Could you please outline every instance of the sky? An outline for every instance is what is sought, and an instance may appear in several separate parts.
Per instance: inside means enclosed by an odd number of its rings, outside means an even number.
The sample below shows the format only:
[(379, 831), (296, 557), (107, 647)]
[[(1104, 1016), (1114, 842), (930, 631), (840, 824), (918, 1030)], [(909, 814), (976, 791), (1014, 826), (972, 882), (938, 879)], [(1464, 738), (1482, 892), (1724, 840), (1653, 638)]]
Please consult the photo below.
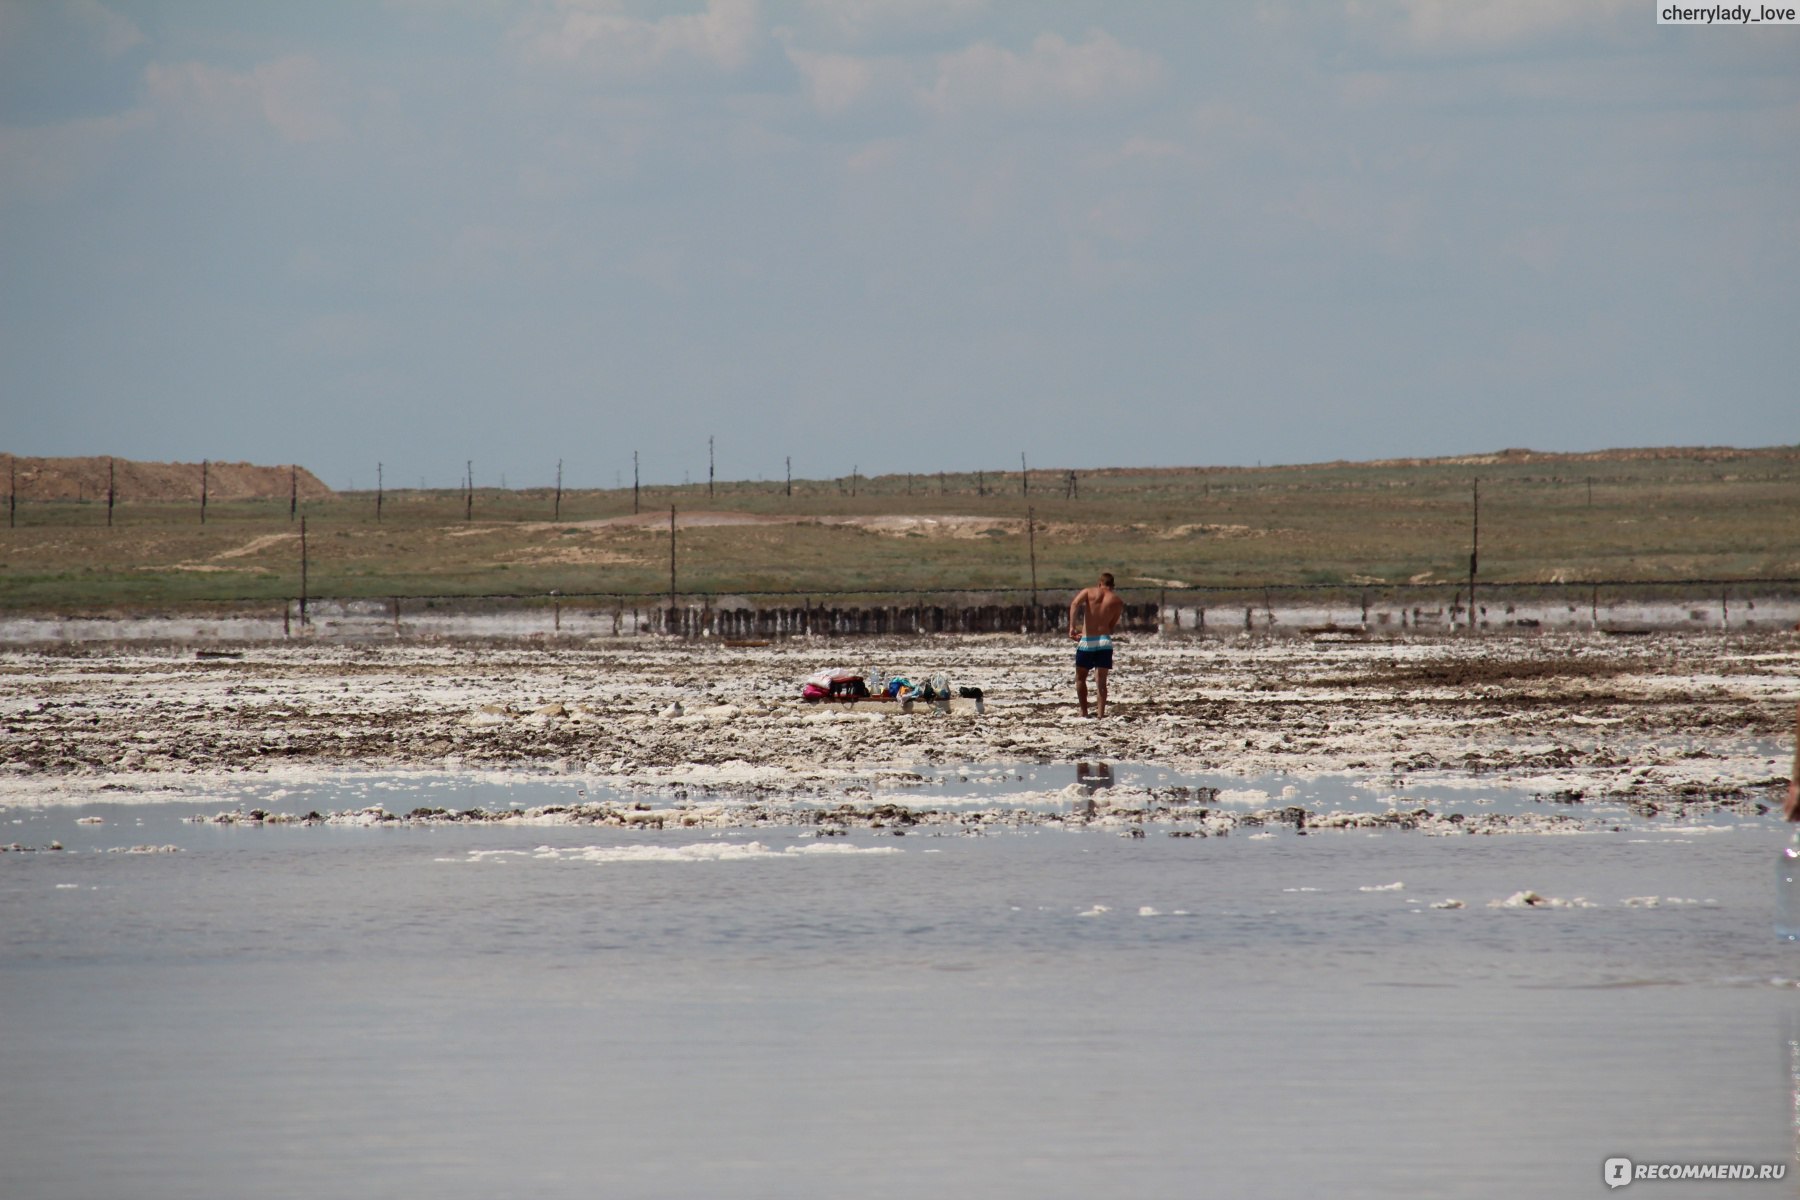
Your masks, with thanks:
[(0, 451), (302, 464), (333, 486), (457, 486), (471, 460), (477, 486), (569, 486), (630, 486), (635, 450), (645, 483), (706, 479), (710, 439), (719, 479), (808, 478), (949, 470), (1250, 464), (1651, 445), (1780, 445), (1800, 440), (1800, 27), (1658, 26), (1652, 0), (1364, 0), (1191, 3), (1186, 0), (306, 0), (0, 0)]

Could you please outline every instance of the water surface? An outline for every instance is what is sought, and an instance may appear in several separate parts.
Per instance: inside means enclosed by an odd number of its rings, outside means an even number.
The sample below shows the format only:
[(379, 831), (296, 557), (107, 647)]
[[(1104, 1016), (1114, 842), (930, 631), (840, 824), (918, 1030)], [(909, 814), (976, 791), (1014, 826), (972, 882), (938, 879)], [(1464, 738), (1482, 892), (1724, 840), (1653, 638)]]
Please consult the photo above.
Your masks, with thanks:
[[(1442, 838), (1356, 831), (1193, 839), (1036, 829), (986, 836), (806, 836), (805, 831), (641, 832), (561, 826), (225, 826), (183, 823), (196, 804), (0, 812), (13, 840), (67, 851), (0, 854), (0, 1032), (8, 1051), (0, 1105), (0, 1191), (30, 1197), (598, 1196), (692, 1197), (1601, 1195), (1601, 1162), (1617, 1154), (1645, 1161), (1790, 1161), (1794, 1147), (1793, 1039), (1800, 952), (1770, 934), (1772, 863), (1783, 834), (1769, 821), (1633, 822), (1614, 834)], [(1657, 1196), (1791, 1194), (1791, 1185), (1656, 1183)], [(469, 806), (449, 787), (382, 797), (390, 809)], [(1524, 888), (1579, 908), (1489, 909)], [(177, 853), (108, 853), (136, 845), (178, 845)], [(301, 791), (284, 808), (333, 807)]]

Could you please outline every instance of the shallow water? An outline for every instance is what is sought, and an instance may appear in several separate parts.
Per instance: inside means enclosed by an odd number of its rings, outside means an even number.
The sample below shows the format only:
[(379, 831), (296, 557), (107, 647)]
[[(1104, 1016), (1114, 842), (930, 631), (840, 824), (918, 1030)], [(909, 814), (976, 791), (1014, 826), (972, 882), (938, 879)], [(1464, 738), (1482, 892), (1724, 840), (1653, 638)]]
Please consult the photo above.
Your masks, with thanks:
[[(911, 788), (882, 787), (883, 798), (913, 805), (953, 809), (1001, 805), (1039, 812), (1069, 811), (1071, 786), (1088, 796), (1101, 797), (1147, 792), (1151, 808), (1198, 804), (1246, 811), (1300, 805), (1312, 812), (1379, 812), (1428, 806), (1435, 811), (1489, 812), (1510, 814), (1552, 811), (1571, 815), (1611, 817), (1629, 813), (1628, 805), (1598, 799), (1577, 805), (1561, 803), (1537, 791), (1468, 779), (1421, 783), (1332, 774), (1298, 775), (1277, 774), (1248, 776), (1219, 771), (1185, 771), (1160, 764), (1113, 762), (1096, 759), (1071, 763), (1023, 765), (971, 764), (917, 769), (922, 782)], [(1211, 789), (1215, 795), (1197, 795), (1197, 789)]]
[[(1800, 950), (1770, 933), (1773, 861), (1783, 833), (1770, 821), (1632, 822), (1615, 834), (1435, 838), (1401, 832), (1267, 833), (1206, 840), (1033, 829), (983, 837), (806, 836), (799, 830), (645, 833), (560, 826), (231, 827), (180, 821), (205, 805), (181, 803), (1, 812), (8, 839), (67, 851), (0, 854), (0, 1024), (8, 1056), (0, 1096), (0, 1191), (32, 1197), (354, 1196), (1439, 1196), (1598, 1195), (1603, 1160), (1792, 1162)], [(470, 788), (373, 788), (386, 807), (470, 806)], [(1787, 1185), (1655, 1183), (1657, 1196), (1791, 1194)], [(1487, 905), (1525, 889), (1593, 907), (1498, 909)], [(301, 789), (283, 808), (342, 806)], [(175, 854), (104, 853), (141, 844), (182, 846)]]

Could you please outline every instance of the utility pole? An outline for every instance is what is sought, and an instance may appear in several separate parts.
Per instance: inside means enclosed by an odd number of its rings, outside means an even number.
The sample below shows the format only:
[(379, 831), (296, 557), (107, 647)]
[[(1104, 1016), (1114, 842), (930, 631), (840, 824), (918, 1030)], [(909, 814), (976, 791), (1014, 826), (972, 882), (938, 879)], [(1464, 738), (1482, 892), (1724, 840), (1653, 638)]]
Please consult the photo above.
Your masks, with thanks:
[(290, 463), (290, 523), (294, 520), (297, 514), (297, 465)]
[(1479, 478), (1473, 480), (1472, 497), (1472, 537), (1469, 570), (1469, 628), (1472, 632), (1478, 628), (1478, 610), (1476, 604), (1476, 589), (1478, 562), (1479, 534)]
[(560, 520), (560, 504), (562, 492), (562, 476), (563, 460), (559, 459), (557, 467), (555, 500), (553, 514), (553, 520)]
[(791, 456), (786, 456), (786, 474), (785, 495), (790, 498), (792, 494), (791, 461)]
[(1028, 495), (1029, 485), (1028, 469), (1027, 465), (1025, 452), (1021, 451), (1021, 478), (1022, 496)]
[(308, 570), (306, 519), (300, 518), (300, 529), (301, 569), (299, 608), (302, 627), (307, 624)]
[(472, 471), (472, 460), (466, 460), (465, 493), (465, 521), (472, 521), (473, 476)]
[(859, 467), (853, 463), (853, 470), (851, 478), (851, 496), (855, 497), (857, 493), (857, 482)]
[(203, 459), (200, 501), (200, 522), (203, 526), (206, 522), (207, 495), (208, 487), (209, 460)]
[(113, 525), (113, 517), (116, 492), (115, 487), (115, 463), (113, 458), (109, 455), (108, 464), (107, 519), (107, 524), (109, 528)]
[(383, 464), (378, 461), (378, 478), (377, 499), (375, 512), (377, 523), (381, 523), (382, 515), (383, 491)]
[(634, 504), (633, 511), (636, 515), (640, 510), (639, 462), (639, 451), (633, 450), (634, 476)]
[(16, 527), (16, 456), (9, 454), (9, 528)]
[(1032, 625), (1035, 629), (1036, 623), (1036, 610), (1038, 606), (1037, 576), (1035, 558), (1035, 532), (1034, 509), (1028, 505), (1028, 542), (1030, 559), (1031, 579), (1031, 601), (1033, 609)]
[(708, 488), (709, 500), (713, 497), (715, 472), (714, 465), (714, 437), (709, 435), (708, 441), (709, 459), (709, 467)]

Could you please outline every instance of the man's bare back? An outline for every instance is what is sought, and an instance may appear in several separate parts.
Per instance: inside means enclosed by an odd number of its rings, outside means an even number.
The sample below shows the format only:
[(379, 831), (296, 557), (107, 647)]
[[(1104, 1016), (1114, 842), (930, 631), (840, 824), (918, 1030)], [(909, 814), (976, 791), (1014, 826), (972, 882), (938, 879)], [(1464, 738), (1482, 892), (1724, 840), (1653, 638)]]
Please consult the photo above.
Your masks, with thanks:
[[(1108, 574), (1106, 583), (1093, 585), (1078, 593), (1071, 605), (1070, 616), (1070, 637), (1111, 635), (1124, 611), (1124, 602), (1110, 586), (1111, 578)], [(1076, 613), (1085, 607), (1079, 632), (1076, 628)]]
[(1111, 635), (1124, 612), (1124, 602), (1113, 589), (1113, 575), (1102, 572), (1098, 583), (1079, 592), (1071, 603), (1069, 611), (1069, 638), (1077, 641), (1076, 660), (1077, 692), (1081, 715), (1088, 715), (1087, 675), (1090, 670), (1096, 671), (1098, 680), (1097, 716), (1104, 717), (1108, 694), (1108, 679), (1113, 657)]

